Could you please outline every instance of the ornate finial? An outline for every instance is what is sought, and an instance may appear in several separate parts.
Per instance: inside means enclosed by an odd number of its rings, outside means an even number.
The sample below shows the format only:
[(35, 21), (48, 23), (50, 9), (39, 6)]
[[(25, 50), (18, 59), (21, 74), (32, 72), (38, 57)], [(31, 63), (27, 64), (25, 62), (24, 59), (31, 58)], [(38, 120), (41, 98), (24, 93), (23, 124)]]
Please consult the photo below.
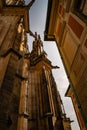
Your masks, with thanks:
[(31, 58), (32, 60), (37, 58), (41, 55), (43, 54), (43, 44), (41, 40), (40, 35), (37, 35), (36, 31), (35, 34), (31, 33), (32, 35), (35, 39), (33, 42), (32, 50), (31, 54)]
[(40, 36), (41, 35), (38, 35), (38, 39), (41, 39)]
[(42, 51), (43, 49), (43, 43), (41, 39), (40, 35), (38, 35), (38, 41), (41, 48), (42, 46)]
[(35, 32), (35, 38), (37, 41), (37, 32)]

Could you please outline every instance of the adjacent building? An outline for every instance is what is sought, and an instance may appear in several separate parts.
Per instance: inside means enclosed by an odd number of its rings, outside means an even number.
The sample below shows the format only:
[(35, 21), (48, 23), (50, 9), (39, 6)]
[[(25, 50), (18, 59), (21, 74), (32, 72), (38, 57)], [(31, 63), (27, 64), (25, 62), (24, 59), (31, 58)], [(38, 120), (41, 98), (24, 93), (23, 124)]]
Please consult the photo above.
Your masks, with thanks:
[(68, 96), (70, 96), (72, 99), (75, 110), (80, 126), (81, 130), (87, 130), (87, 0), (48, 0), (48, 5), (47, 14), (46, 25), (44, 35), (44, 39), (47, 41), (56, 41), (57, 46), (67, 74), (67, 76), (70, 82), (70, 85), (65, 95)]

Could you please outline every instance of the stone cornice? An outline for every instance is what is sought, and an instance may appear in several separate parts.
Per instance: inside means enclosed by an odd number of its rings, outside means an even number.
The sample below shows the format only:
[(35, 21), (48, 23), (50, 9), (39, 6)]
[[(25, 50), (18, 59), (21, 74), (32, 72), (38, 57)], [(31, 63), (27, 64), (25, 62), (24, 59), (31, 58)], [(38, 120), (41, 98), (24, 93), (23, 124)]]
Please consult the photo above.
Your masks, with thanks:
[(24, 7), (4, 7), (1, 13), (1, 15), (6, 15), (4, 16), (9, 15), (11, 16), (12, 15), (23, 17), (24, 17), (24, 21), (25, 25), (24, 23), (25, 29), (26, 30), (24, 31), (29, 32), (29, 12), (28, 8)]

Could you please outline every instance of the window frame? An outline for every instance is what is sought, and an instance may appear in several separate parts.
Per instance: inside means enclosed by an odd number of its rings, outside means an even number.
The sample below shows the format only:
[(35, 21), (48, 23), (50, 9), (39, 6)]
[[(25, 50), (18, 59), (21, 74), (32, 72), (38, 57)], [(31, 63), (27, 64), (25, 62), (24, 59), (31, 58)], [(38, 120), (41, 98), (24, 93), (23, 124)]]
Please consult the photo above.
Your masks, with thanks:
[[(83, 12), (84, 8), (85, 8), (85, 4), (87, 1), (87, 0), (82, 1), (84, 0), (74, 0), (73, 7), (73, 13), (75, 14), (81, 19), (85, 22), (87, 23), (87, 13), (86, 16)], [(86, 4), (86, 6), (87, 6), (87, 5)]]

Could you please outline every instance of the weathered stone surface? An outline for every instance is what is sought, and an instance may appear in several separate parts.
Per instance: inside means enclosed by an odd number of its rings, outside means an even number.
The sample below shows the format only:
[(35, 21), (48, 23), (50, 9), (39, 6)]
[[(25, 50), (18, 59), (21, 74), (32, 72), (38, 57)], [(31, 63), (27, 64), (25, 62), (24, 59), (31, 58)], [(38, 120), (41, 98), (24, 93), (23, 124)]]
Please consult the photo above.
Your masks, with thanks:
[[(43, 44), (40, 38), (40, 36), (35, 33), (34, 38), (35, 36), (35, 40), (33, 43), (33, 48), (31, 53), (29, 53), (27, 43), (26, 32), (28, 29), (28, 10), (23, 6), (24, 7), (19, 7), (20, 3), (15, 3), (12, 1), (11, 5), (4, 8), (3, 7), (2, 15), (0, 18), (0, 30), (1, 34), (0, 43), (0, 93), (0, 130), (45, 130), (43, 129), (50, 130), (64, 130), (62, 121), (61, 116), (61, 109), (60, 105), (58, 101), (57, 94), (56, 84), (52, 75), (51, 71), (52, 67), (51, 62), (47, 59), (45, 51), (43, 49)], [(30, 2), (30, 6), (35, 1), (33, 0)], [(5, 30), (3, 32), (3, 30), (4, 25), (5, 26)], [(19, 5), (15, 7), (15, 4)], [(12, 8), (13, 6), (14, 4), (14, 9)]]

